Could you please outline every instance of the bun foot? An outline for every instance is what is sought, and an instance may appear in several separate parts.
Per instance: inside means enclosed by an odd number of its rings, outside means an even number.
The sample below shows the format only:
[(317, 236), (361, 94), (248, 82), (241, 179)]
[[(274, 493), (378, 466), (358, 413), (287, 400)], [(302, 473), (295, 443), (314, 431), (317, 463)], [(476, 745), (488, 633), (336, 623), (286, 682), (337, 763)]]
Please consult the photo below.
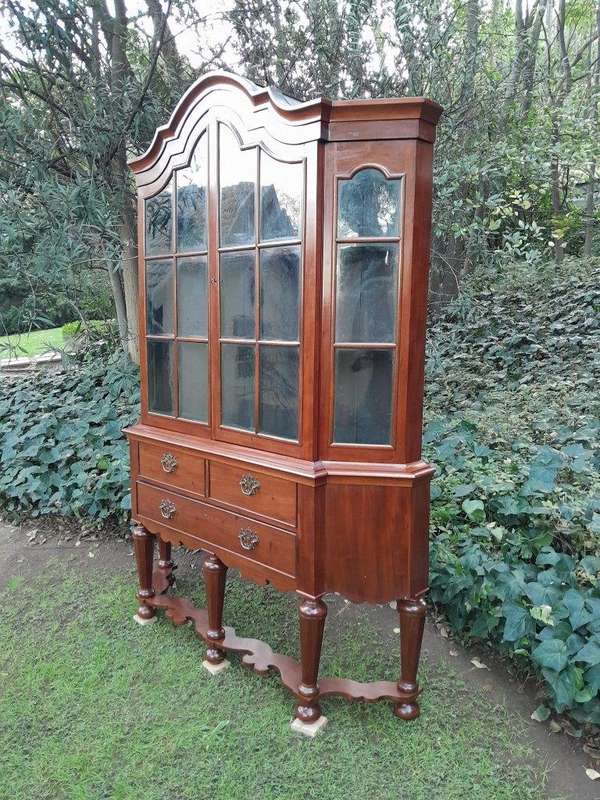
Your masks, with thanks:
[(325, 727), (328, 721), (327, 717), (320, 715), (313, 723), (307, 723), (296, 717), (292, 722), (290, 727), (295, 731), (311, 738), (315, 737), (319, 731)]
[(140, 612), (145, 611), (150, 611), (146, 607), (142, 607), (133, 617), (135, 622), (140, 625), (146, 625), (157, 622), (158, 617), (154, 614), (151, 616), (147, 616), (147, 614), (142, 615)]
[(399, 703), (394, 706), (393, 710), (393, 714), (397, 717), (404, 720), (412, 720), (416, 718), (420, 715), (420, 709), (418, 703), (414, 702), (407, 702), (405, 703)]
[(218, 674), (222, 672), (230, 666), (230, 662), (226, 659), (222, 659), (219, 663), (212, 663), (207, 660), (203, 660), (202, 665), (210, 674), (214, 675)]

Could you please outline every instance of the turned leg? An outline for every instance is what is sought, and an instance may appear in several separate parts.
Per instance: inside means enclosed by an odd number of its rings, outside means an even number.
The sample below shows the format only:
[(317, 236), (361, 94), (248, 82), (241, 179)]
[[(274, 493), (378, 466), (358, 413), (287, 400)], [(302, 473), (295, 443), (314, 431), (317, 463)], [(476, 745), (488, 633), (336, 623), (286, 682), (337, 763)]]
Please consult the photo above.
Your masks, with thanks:
[(410, 699), (395, 705), (394, 714), (400, 718), (410, 720), (419, 716), (420, 710), (416, 698), (418, 693), (417, 674), (425, 620), (426, 610), (425, 602), (421, 599), (402, 599), (397, 601), (400, 624), (401, 648), (401, 677), (397, 684), (399, 689), (412, 695)]
[(303, 723), (315, 723), (321, 716), (321, 708), (319, 702), (318, 672), (325, 621), (327, 613), (327, 608), (324, 602), (319, 598), (303, 598), (299, 607), (300, 630), (301, 670), (301, 682), (298, 688), (299, 703), (295, 712), (295, 717)]
[(155, 536), (151, 534), (141, 525), (134, 525), (133, 530), (133, 542), (139, 581), (139, 589), (137, 595), (140, 604), (135, 619), (142, 624), (154, 619), (157, 611), (147, 604), (148, 599), (152, 598), (154, 594), (152, 578), (154, 547)]
[(218, 557), (212, 554), (208, 554), (204, 562), (203, 569), (206, 591), (206, 597), (209, 627), (206, 635), (210, 642), (206, 654), (206, 660), (209, 664), (218, 665), (222, 663), (225, 658), (223, 650), (218, 647), (218, 643), (224, 639), (225, 633), (222, 624), (225, 584), (227, 568)]
[[(172, 546), (170, 542), (164, 541), (159, 537), (159, 553), (158, 568), (162, 576), (163, 591), (167, 590), (170, 585), (174, 582), (173, 571), (175, 565), (172, 559)], [(161, 589), (156, 586), (156, 590), (160, 593)]]

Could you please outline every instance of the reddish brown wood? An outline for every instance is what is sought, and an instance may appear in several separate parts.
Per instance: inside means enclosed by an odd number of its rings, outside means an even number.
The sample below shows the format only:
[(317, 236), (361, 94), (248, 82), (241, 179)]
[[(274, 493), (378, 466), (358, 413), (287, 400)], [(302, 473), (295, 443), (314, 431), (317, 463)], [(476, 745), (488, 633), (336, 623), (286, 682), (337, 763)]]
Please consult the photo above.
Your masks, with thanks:
[(225, 636), (225, 631), (222, 625), (225, 585), (227, 568), (219, 558), (212, 554), (208, 554), (204, 561), (203, 568), (203, 574), (205, 582), (208, 618), (208, 628), (205, 633), (209, 644), (206, 654), (206, 659), (210, 664), (220, 664), (224, 659), (223, 651), (220, 645)]
[(318, 701), (319, 697), (318, 674), (323, 634), (327, 610), (325, 603), (319, 598), (302, 598), (299, 607), (300, 629), (301, 671), (301, 681), (298, 686), (297, 693), (300, 700), (294, 715), (304, 723), (314, 723), (321, 715), (321, 708)]
[[(136, 541), (140, 574), (140, 606), (145, 615), (162, 606), (175, 622), (192, 619), (216, 660), (228, 649), (244, 653), (244, 663), (262, 673), (274, 667), (298, 699), (297, 717), (308, 721), (319, 717), (319, 697), (331, 694), (369, 701), (386, 697), (396, 704), (396, 715), (407, 719), (418, 713), (416, 676), (423, 625), (421, 595), (427, 590), (429, 483), (433, 469), (420, 459), (427, 281), (430, 231), (433, 141), (441, 108), (425, 98), (337, 101), (321, 99), (302, 104), (227, 73), (211, 73), (198, 80), (183, 97), (166, 125), (158, 129), (148, 152), (131, 162), (138, 188), (142, 421), (127, 430), (131, 455), (132, 518), (146, 530)], [(218, 125), (229, 126), (244, 149), (260, 149), (283, 163), (302, 163), (305, 183), (299, 240), (300, 253), (298, 442), (221, 425), (220, 318), (222, 284), (220, 274)], [(333, 443), (334, 350), (355, 345), (335, 342), (335, 299), (337, 243), (357, 240), (341, 238), (337, 229), (338, 183), (369, 167), (402, 182), (398, 236), (364, 237), (364, 242), (393, 241), (398, 245), (398, 285), (395, 339), (368, 345), (393, 353), (391, 436), (387, 445)], [(146, 335), (144, 203), (173, 181), (175, 171), (188, 165), (200, 136), (207, 136), (207, 249), (208, 279), (208, 425), (148, 411)], [(355, 602), (387, 602), (399, 597), (402, 622), (402, 675), (398, 686), (388, 681), (364, 684), (342, 679), (316, 680), (326, 609), (321, 596), (334, 591)], [(300, 608), (302, 666), (254, 640), (242, 639), (221, 624), (225, 568), (237, 568), (245, 578), (305, 597)], [(210, 619), (185, 601), (165, 594), (172, 580), (172, 544), (210, 552), (205, 568)], [(160, 556), (152, 593), (150, 541), (159, 536)], [(257, 260), (264, 243), (258, 240), (247, 247)], [(175, 218), (173, 214), (173, 248), (167, 257), (176, 265)], [(259, 222), (259, 189), (255, 196), (255, 223)], [(174, 357), (179, 341), (175, 306)], [(261, 334), (255, 315), (254, 341)], [(256, 308), (262, 303), (257, 285)], [(259, 406), (254, 392), (255, 420)]]
[(396, 704), (394, 708), (394, 714), (400, 718), (410, 720), (419, 716), (420, 710), (416, 700), (419, 690), (417, 682), (417, 671), (425, 621), (426, 607), (422, 599), (402, 599), (397, 601), (397, 605), (400, 622), (401, 648), (401, 677), (398, 683), (398, 689), (407, 695), (411, 695), (411, 699)]
[(137, 595), (140, 604), (137, 613), (141, 619), (148, 620), (155, 616), (155, 612), (149, 601), (155, 596), (152, 583), (153, 571), (154, 537), (142, 525), (134, 525), (132, 533), (139, 583), (139, 589)]

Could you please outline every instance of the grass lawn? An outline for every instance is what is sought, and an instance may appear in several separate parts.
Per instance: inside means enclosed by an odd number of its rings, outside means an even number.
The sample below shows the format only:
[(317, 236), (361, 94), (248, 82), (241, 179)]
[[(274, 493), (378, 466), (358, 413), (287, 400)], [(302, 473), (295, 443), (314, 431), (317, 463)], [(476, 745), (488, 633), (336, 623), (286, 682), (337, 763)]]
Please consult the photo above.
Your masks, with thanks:
[(62, 330), (61, 326), (56, 328), (41, 330), (34, 330), (29, 333), (20, 334), (16, 334), (0, 337), (0, 358), (32, 356), (38, 355), (58, 347), (62, 348), (64, 343)]
[[(523, 746), (522, 723), (481, 696), (468, 692), (449, 668), (423, 667), (424, 692), (421, 718), (409, 724), (394, 719), (386, 702), (369, 705), (330, 699), (322, 703), (330, 725), (314, 740), (304, 739), (289, 729), (293, 699), (275, 678), (265, 679), (246, 671), (235, 656), (229, 670), (212, 678), (201, 666), (202, 646), (189, 626), (174, 629), (166, 620), (141, 628), (132, 621), (134, 576), (91, 572), (84, 575), (56, 564), (29, 583), (14, 577), (1, 596), (0, 627), (0, 799), (5, 800), (189, 800), (496, 800), (540, 800), (545, 797), (542, 769), (535, 765), (534, 754)], [(344, 626), (340, 599), (331, 605), (329, 633), (324, 643), (323, 674), (344, 674), (363, 679), (397, 676), (397, 649), (364, 622)], [(294, 652), (297, 646), (294, 598), (232, 579), (228, 583), (225, 618), (248, 636), (260, 636), (281, 651)], [(178, 590), (192, 595), (199, 579), (190, 584), (183, 578)]]

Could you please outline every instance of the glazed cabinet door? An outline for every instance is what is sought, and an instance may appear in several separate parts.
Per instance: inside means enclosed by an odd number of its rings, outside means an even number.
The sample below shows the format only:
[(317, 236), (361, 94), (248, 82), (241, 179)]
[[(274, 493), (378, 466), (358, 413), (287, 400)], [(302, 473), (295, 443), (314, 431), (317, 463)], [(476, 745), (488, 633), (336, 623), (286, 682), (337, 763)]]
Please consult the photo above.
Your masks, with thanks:
[(208, 327), (208, 283), (207, 266), (208, 244), (207, 211), (208, 137), (205, 132), (197, 142), (189, 166), (175, 170), (165, 188), (154, 196), (144, 200), (144, 268), (143, 297), (144, 301), (147, 410), (150, 415), (159, 415), (163, 419), (179, 420), (196, 423), (198, 428), (209, 424)]
[(214, 363), (220, 381), (213, 394), (214, 430), (215, 438), (277, 451), (300, 442), (300, 361), (302, 329), (302, 297), (305, 164), (303, 157), (295, 161), (277, 159), (261, 146), (245, 146), (236, 131), (221, 121), (216, 127), (218, 139), (218, 239), (217, 280), (218, 290), (215, 337), (219, 344)]

